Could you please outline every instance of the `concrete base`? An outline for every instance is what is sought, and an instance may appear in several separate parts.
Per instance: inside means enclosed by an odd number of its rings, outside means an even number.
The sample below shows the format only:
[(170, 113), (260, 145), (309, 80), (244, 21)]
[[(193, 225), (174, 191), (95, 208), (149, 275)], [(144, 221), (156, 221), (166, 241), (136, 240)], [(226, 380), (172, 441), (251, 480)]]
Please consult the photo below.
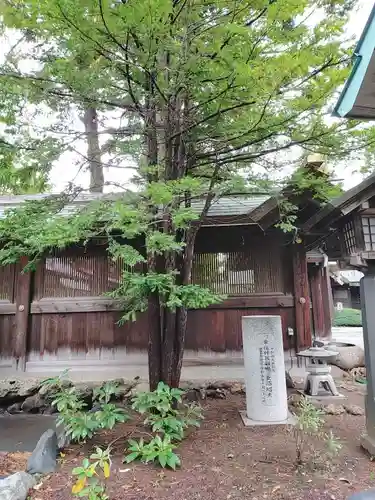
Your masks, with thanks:
[(246, 412), (246, 410), (243, 410), (239, 412), (242, 420), (245, 427), (262, 426), (283, 425), (296, 425), (296, 419), (289, 411), (288, 413), (288, 417), (286, 420), (282, 421), (275, 422), (261, 421), (256, 421), (248, 418)]
[(315, 396), (307, 395), (302, 392), (300, 393), (308, 400), (313, 403), (318, 403), (323, 405), (327, 405), (332, 404), (341, 403), (347, 399), (347, 396), (340, 394), (336, 396), (330, 395), (329, 394), (325, 395), (319, 395)]
[(370, 437), (368, 434), (363, 434), (360, 439), (360, 443), (362, 448), (366, 450), (369, 454), (370, 456), (375, 457), (375, 438)]

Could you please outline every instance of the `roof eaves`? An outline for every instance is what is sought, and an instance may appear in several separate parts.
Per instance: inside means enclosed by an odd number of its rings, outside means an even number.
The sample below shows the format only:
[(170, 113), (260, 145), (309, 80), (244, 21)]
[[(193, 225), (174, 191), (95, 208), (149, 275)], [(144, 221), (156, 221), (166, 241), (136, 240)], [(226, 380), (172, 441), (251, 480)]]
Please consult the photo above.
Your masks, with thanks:
[[(375, 189), (375, 173), (369, 176), (360, 183), (347, 191), (340, 196), (332, 200), (313, 216), (303, 225), (302, 229), (307, 232), (311, 230), (313, 226), (314, 226), (325, 218), (329, 218), (332, 223), (332, 217), (346, 214), (353, 210), (363, 202), (370, 198), (372, 196)], [(364, 195), (366, 199), (360, 196)]]
[(333, 112), (333, 116), (340, 117), (352, 117), (349, 116), (359, 92), (373, 53), (375, 49), (375, 3), (371, 12), (364, 29), (358, 42), (353, 56), (354, 60), (354, 65), (336, 104)]

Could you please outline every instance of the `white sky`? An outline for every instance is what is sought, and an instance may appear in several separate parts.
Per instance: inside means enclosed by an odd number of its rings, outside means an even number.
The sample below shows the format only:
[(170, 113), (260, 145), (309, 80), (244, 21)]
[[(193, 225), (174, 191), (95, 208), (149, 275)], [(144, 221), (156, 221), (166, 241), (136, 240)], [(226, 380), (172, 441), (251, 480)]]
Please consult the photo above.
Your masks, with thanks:
[[(80, 171), (77, 175), (77, 163), (81, 162), (78, 153), (71, 152), (64, 154), (54, 166), (51, 172), (51, 183), (54, 191), (59, 191), (64, 188), (68, 182), (74, 181), (75, 184), (79, 184), (84, 187), (88, 187), (89, 181), (89, 176), (87, 171)], [(351, 19), (348, 28), (348, 35), (352, 36), (358, 39), (369, 16), (371, 10), (374, 4), (374, 0), (361, 0), (358, 9), (352, 13)], [(363, 177), (358, 171), (361, 165), (359, 162), (352, 162), (348, 165), (341, 165), (336, 168), (336, 177), (343, 179), (345, 188), (349, 188), (361, 181)], [(133, 172), (127, 168), (105, 168), (105, 180), (125, 185)], [(77, 116), (72, 124), (75, 130), (83, 130), (83, 125)], [(85, 154), (85, 143), (80, 143), (77, 148), (83, 154)], [(43, 122), (42, 126), (46, 126)]]

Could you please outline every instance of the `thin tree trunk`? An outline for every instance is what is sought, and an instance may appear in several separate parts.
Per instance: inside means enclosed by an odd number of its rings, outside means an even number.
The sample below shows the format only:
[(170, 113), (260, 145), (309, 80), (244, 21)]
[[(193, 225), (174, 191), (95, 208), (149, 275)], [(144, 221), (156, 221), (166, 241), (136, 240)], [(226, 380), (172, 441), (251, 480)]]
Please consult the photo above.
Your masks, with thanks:
[(98, 126), (98, 120), (96, 108), (90, 107), (85, 110), (83, 119), (87, 140), (87, 157), (89, 165), (90, 177), (90, 192), (103, 192), (104, 180), (103, 168), (101, 160), (101, 152), (99, 143)]

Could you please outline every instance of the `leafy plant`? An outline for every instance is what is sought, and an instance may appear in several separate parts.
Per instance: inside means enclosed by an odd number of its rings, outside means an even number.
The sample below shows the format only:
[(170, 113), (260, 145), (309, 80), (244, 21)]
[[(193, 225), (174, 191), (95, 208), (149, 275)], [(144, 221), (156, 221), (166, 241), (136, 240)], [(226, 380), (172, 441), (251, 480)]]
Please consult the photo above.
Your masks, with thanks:
[(110, 403), (106, 403), (101, 406), (101, 409), (94, 413), (95, 418), (101, 428), (112, 429), (116, 423), (120, 422), (121, 423), (126, 422), (129, 418), (128, 416), (122, 408), (119, 408), (115, 405)]
[(133, 399), (132, 408), (142, 414), (147, 413), (155, 413), (166, 416), (174, 411), (173, 408), (177, 403), (181, 403), (184, 391), (180, 389), (172, 388), (160, 381), (155, 391), (147, 392), (139, 392)]
[(52, 405), (55, 406), (60, 413), (63, 414), (67, 412), (77, 412), (83, 410), (87, 405), (79, 398), (75, 387), (71, 387), (69, 388), (62, 388), (56, 393), (55, 398), (52, 402)]
[(323, 432), (324, 420), (324, 412), (316, 407), (304, 397), (300, 400), (296, 417), (297, 421), (292, 430), (295, 442), (296, 450), (296, 463), (298, 467), (304, 463), (304, 456), (307, 450), (310, 445), (310, 441), (313, 436), (325, 441), (327, 448), (327, 452), (331, 457), (337, 454), (341, 448), (338, 439), (334, 436), (332, 430), (328, 434)]
[(81, 441), (92, 438), (95, 432), (102, 428), (97, 418), (95, 413), (67, 411), (60, 414), (57, 420), (58, 424), (63, 424), (64, 426), (66, 435), (70, 437), (74, 441)]
[(118, 385), (110, 382), (105, 383), (95, 391), (95, 397), (100, 403), (96, 411), (86, 411), (87, 407), (86, 403), (80, 398), (75, 388), (67, 386), (65, 378), (66, 372), (58, 377), (47, 379), (42, 384), (54, 391), (54, 398), (51, 404), (56, 407), (59, 413), (57, 423), (63, 425), (65, 434), (73, 440), (79, 442), (93, 437), (94, 433), (101, 429), (112, 429), (117, 422), (124, 422), (129, 418), (124, 410), (109, 402), (112, 396), (118, 393)]
[(120, 387), (118, 382), (114, 382), (108, 381), (110, 382), (105, 382), (102, 386), (95, 388), (93, 394), (93, 399), (98, 401), (102, 403), (109, 403), (113, 397), (115, 397), (119, 395), (121, 391)]
[(200, 406), (183, 404), (182, 401), (183, 390), (179, 389), (171, 388), (162, 382), (160, 382), (155, 391), (140, 393), (134, 397), (132, 408), (142, 414), (147, 414), (144, 424), (150, 426), (152, 431), (163, 435), (167, 435), (173, 440), (181, 441), (184, 437), (184, 430), (191, 426), (199, 427), (200, 422), (203, 418), (202, 412)]
[(77, 478), (72, 488), (72, 494), (77, 497), (84, 498), (88, 498), (88, 500), (109, 500), (109, 496), (106, 493), (106, 481), (110, 476), (110, 464), (111, 466), (110, 452), (109, 448), (103, 451), (100, 447), (96, 447), (95, 453), (90, 456), (90, 459), (86, 458), (83, 461), (81, 466), (73, 469), (72, 474)]
[(142, 437), (139, 441), (133, 440), (129, 440), (128, 454), (124, 459), (125, 463), (130, 463), (135, 460), (140, 460), (145, 463), (153, 462), (157, 462), (164, 468), (169, 467), (175, 470), (177, 466), (180, 466), (180, 457), (173, 451), (176, 447), (171, 441), (170, 436), (166, 434), (163, 438), (157, 435), (149, 442), (145, 443)]

